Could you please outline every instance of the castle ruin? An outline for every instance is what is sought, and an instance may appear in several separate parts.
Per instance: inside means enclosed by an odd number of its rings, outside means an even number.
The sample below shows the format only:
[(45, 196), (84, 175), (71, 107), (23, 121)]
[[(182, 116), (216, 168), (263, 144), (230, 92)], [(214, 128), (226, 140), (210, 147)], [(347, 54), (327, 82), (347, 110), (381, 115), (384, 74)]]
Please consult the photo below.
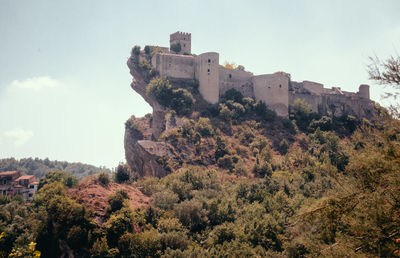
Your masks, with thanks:
[[(290, 74), (283, 72), (278, 72), (271, 74), (256, 75), (243, 69), (229, 69), (221, 65), (219, 61), (219, 54), (215, 52), (208, 52), (197, 55), (191, 54), (191, 33), (177, 32), (170, 35), (170, 48), (163, 47), (159, 47), (160, 52), (153, 55), (151, 62), (152, 66), (157, 70), (160, 76), (172, 79), (196, 79), (199, 83), (199, 92), (206, 101), (213, 104), (218, 103), (221, 97), (228, 89), (234, 89), (242, 93), (244, 97), (250, 97), (258, 101), (262, 101), (279, 115), (284, 117), (288, 116), (289, 105), (293, 104), (295, 99), (302, 99), (311, 105), (313, 112), (319, 112), (325, 114), (329, 111), (335, 116), (340, 116), (348, 114), (358, 117), (369, 117), (371, 112), (371, 102), (369, 98), (369, 85), (360, 85), (357, 93), (342, 91), (340, 87), (324, 88), (323, 84), (310, 81), (296, 82), (291, 80)], [(156, 46), (148, 46), (153, 49)], [(179, 52), (174, 52), (177, 48)]]
[(149, 121), (149, 126), (145, 131), (141, 132), (126, 126), (124, 143), (126, 159), (130, 167), (136, 171), (139, 177), (151, 175), (152, 176), (163, 177), (169, 173), (162, 162), (175, 157), (174, 151), (164, 142), (156, 140), (165, 132), (180, 126), (184, 120), (178, 117), (167, 116), (169, 111), (154, 98), (146, 93), (147, 86), (151, 78), (156, 75), (167, 78), (176, 86), (184, 87), (191, 84), (194, 80), (198, 80), (200, 96), (207, 102), (213, 104), (219, 103), (223, 95), (230, 89), (234, 89), (242, 93), (243, 97), (250, 97), (257, 101), (262, 101), (280, 116), (289, 117), (289, 107), (295, 103), (296, 99), (301, 99), (308, 103), (313, 111), (323, 115), (328, 115), (338, 117), (349, 115), (359, 118), (372, 118), (373, 103), (369, 98), (369, 85), (360, 85), (358, 93), (342, 91), (339, 87), (324, 88), (323, 84), (309, 81), (297, 82), (291, 80), (290, 74), (283, 72), (278, 72), (270, 74), (255, 75), (241, 67), (234, 69), (229, 69), (219, 64), (219, 54), (215, 52), (209, 52), (197, 55), (191, 53), (191, 34), (187, 33), (177, 32), (170, 35), (170, 47), (148, 46), (142, 51), (137, 47), (133, 48), (131, 55), (127, 62), (130, 72), (133, 77), (131, 86), (153, 109), (152, 115)]

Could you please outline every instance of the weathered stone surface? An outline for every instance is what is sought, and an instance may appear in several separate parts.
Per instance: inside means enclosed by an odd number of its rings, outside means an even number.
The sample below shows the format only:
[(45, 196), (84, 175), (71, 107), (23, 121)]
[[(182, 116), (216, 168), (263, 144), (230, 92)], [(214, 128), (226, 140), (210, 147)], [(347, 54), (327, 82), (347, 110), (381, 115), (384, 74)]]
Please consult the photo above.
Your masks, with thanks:
[(139, 177), (150, 176), (158, 177), (162, 177), (170, 173), (161, 166), (157, 161), (161, 158), (167, 157), (171, 157), (172, 153), (165, 143), (161, 142), (156, 142), (149, 140), (144, 140), (138, 139), (127, 129), (125, 132), (125, 140), (124, 140), (126, 160), (130, 167), (136, 172)]

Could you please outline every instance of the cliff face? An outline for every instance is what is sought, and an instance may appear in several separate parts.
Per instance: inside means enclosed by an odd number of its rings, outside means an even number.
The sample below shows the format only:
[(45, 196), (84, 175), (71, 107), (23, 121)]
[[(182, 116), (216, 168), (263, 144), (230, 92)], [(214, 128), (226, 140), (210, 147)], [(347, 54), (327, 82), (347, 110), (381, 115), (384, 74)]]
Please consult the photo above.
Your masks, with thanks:
[(146, 95), (146, 87), (149, 81), (146, 77), (146, 72), (140, 67), (139, 62), (140, 58), (146, 59), (145, 55), (141, 54), (139, 55), (133, 55), (128, 59), (127, 64), (133, 77), (131, 85), (131, 88), (141, 95), (146, 102), (153, 108), (151, 123), (148, 123), (142, 120), (133, 118), (130, 119), (132, 123), (138, 123), (142, 125), (141, 129), (145, 131), (144, 135), (138, 133), (131, 129), (127, 126), (125, 131), (124, 144), (126, 160), (130, 167), (136, 172), (139, 177), (149, 176), (162, 177), (168, 174), (168, 171), (163, 164), (162, 160), (167, 157), (171, 156), (171, 152), (165, 143), (153, 141), (153, 140), (158, 138), (165, 129), (165, 120), (166, 110), (154, 99)]
[(166, 157), (172, 156), (172, 153), (165, 143), (161, 142), (157, 142), (145, 139), (136, 133), (132, 132), (132, 130), (126, 129), (125, 132), (124, 143), (126, 160), (130, 167), (136, 172), (139, 177), (149, 176), (160, 177), (166, 176), (168, 174), (168, 170), (164, 168), (162, 161)]

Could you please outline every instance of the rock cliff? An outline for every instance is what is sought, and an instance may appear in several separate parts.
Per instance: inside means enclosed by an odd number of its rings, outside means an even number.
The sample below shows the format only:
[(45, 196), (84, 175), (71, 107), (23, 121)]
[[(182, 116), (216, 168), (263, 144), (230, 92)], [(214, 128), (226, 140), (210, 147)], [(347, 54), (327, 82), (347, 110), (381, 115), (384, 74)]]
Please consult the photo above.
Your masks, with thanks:
[[(146, 87), (149, 82), (148, 76), (146, 74), (147, 71), (140, 67), (140, 58), (148, 61), (147, 56), (142, 54), (136, 55), (134, 54), (128, 59), (127, 64), (133, 77), (131, 85), (131, 88), (141, 95), (146, 102), (153, 108), (153, 111), (150, 122), (145, 119), (137, 119), (133, 117), (128, 120), (126, 126), (124, 141), (125, 154), (127, 162), (132, 169), (136, 172), (137, 176), (142, 177), (147, 176), (162, 177), (170, 173), (163, 162), (166, 157), (172, 156), (171, 152), (165, 143), (155, 141), (165, 129), (165, 121), (166, 109), (159, 104), (156, 100), (146, 95)], [(140, 133), (136, 130), (132, 130), (130, 127), (134, 123), (139, 124), (144, 134)]]

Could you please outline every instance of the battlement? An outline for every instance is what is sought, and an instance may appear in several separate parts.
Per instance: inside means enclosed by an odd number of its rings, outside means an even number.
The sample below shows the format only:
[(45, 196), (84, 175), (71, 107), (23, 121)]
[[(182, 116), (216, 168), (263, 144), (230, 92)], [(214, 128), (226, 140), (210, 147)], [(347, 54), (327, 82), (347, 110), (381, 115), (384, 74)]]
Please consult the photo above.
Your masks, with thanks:
[(189, 39), (191, 38), (191, 33), (189, 33), (177, 31), (178, 32), (176, 32), (172, 34), (170, 34), (170, 39), (182, 39), (186, 40), (186, 38), (190, 38)]

